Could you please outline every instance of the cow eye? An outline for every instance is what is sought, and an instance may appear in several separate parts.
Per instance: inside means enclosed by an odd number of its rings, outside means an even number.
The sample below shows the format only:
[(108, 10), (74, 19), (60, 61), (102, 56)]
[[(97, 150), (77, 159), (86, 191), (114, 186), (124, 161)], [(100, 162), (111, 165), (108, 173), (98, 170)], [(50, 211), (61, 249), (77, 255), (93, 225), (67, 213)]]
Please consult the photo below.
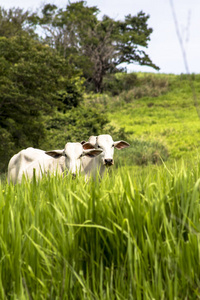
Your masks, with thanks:
[(99, 146), (98, 144), (98, 148), (102, 148)]
[(114, 147), (114, 144), (111, 146)]

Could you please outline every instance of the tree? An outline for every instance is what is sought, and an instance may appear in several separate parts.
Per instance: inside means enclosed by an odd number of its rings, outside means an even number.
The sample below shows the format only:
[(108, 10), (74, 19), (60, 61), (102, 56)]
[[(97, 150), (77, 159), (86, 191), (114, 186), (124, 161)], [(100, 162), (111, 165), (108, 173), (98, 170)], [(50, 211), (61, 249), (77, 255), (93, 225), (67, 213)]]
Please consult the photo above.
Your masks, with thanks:
[(4, 158), (0, 157), (0, 161), (4, 162), (2, 168), (5, 169), (8, 159), (5, 154), (9, 157), (21, 149), (29, 146), (38, 147), (45, 136), (45, 127), (43, 123), (43, 116), (49, 114), (54, 111), (55, 107), (60, 107), (60, 101), (59, 90), (64, 90), (69, 80), (76, 76), (73, 82), (77, 83), (80, 79), (74, 71), (67, 65), (66, 60), (62, 57), (53, 49), (36, 41), (25, 32), (17, 36), (13, 36), (9, 38), (5, 37), (0, 37), (0, 67), (1, 71), (0, 78), (0, 136), (1, 141), (0, 148), (0, 152)]
[(35, 34), (34, 30), (31, 25), (30, 27), (29, 16), (32, 14), (28, 11), (23, 11), (23, 9), (17, 8), (6, 10), (0, 7), (0, 36), (9, 37), (18, 35), (26, 31), (27, 32), (33, 36), (37, 37), (37, 34)]
[(149, 16), (142, 12), (140, 12), (135, 16), (130, 15), (126, 16), (124, 21), (116, 21), (105, 15), (100, 21), (97, 17), (99, 11), (97, 7), (88, 7), (84, 1), (73, 3), (69, 3), (65, 9), (59, 9), (54, 5), (47, 4), (43, 7), (41, 16), (33, 14), (32, 19), (34, 24), (38, 24), (44, 29), (45, 35), (45, 41), (58, 50), (70, 63), (83, 70), (83, 73), (88, 82), (92, 81), (97, 92), (101, 91), (103, 77), (108, 73), (119, 72), (120, 64), (124, 62), (128, 63), (136, 63), (142, 65), (146, 65), (154, 68), (159, 69), (151, 60), (143, 49), (148, 47), (150, 36), (153, 30), (147, 24)]

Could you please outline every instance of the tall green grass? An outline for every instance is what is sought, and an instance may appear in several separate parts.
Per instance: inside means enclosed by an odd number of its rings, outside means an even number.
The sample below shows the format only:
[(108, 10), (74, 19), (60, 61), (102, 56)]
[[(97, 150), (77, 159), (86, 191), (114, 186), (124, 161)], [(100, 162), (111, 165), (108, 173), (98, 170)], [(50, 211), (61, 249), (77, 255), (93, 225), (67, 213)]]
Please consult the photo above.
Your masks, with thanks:
[(24, 180), (21, 185), (9, 185), (4, 182), (0, 182), (0, 299), (63, 299), (183, 299), (200, 299), (200, 206), (199, 202), (200, 180), (200, 168), (198, 163), (194, 160), (177, 164), (136, 168), (122, 168), (112, 172), (101, 181), (94, 181), (85, 182), (84, 178), (80, 177), (73, 180), (69, 177), (46, 177), (39, 181), (28, 182)]

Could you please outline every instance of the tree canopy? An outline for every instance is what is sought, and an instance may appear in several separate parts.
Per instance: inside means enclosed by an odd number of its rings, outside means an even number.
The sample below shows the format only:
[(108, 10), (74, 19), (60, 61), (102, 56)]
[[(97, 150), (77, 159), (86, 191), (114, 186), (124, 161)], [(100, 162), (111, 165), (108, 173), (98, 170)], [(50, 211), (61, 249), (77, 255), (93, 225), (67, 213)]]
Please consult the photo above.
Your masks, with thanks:
[(65, 9), (59, 9), (56, 5), (46, 4), (39, 15), (34, 12), (31, 19), (33, 24), (41, 26), (44, 31), (44, 40), (51, 46), (55, 48), (72, 64), (83, 71), (83, 73), (88, 82), (92, 82), (97, 92), (101, 91), (103, 78), (108, 73), (119, 71), (121, 63), (134, 63), (142, 65), (146, 65), (156, 69), (160, 69), (152, 61), (144, 49), (148, 47), (148, 43), (150, 40), (150, 36), (153, 30), (147, 26), (149, 17), (150, 16), (141, 11), (135, 16), (129, 15), (125, 17), (125, 21), (116, 21), (107, 16), (103, 16), (101, 20), (98, 19), (99, 10), (96, 6), (88, 7), (85, 1), (81, 1), (74, 3), (69, 3)]
[[(22, 148), (30, 146), (38, 147), (45, 136), (45, 129), (43, 121), (43, 116), (53, 113), (55, 107), (63, 108), (63, 98), (58, 92), (66, 89), (66, 87), (73, 78), (75, 86), (83, 85), (80, 77), (75, 76), (64, 59), (53, 49), (36, 41), (25, 32), (19, 36), (5, 37), (0, 37), (0, 67), (1, 71), (0, 80), (0, 132), (1, 136), (0, 155), (4, 155), (4, 159), (2, 162), (6, 161), (5, 155), (10, 156)], [(10, 142), (13, 146), (7, 149)], [(68, 98), (73, 90), (68, 92)]]

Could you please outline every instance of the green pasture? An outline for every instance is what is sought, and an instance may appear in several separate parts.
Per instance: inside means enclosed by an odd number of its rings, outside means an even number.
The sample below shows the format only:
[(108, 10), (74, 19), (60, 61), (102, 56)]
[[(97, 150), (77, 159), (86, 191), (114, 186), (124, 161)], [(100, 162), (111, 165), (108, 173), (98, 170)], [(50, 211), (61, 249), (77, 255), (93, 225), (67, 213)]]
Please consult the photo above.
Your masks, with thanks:
[[(113, 126), (118, 127), (123, 127), (129, 135), (130, 140), (138, 139), (148, 141), (157, 141), (165, 146), (169, 150), (169, 155), (172, 159), (186, 156), (188, 154), (195, 153), (200, 145), (200, 114), (198, 114), (200, 110), (200, 75), (181, 75), (149, 74), (139, 73), (137, 78), (146, 78), (145, 83), (139, 87), (136, 86), (125, 93), (122, 93), (114, 97), (108, 97), (106, 101), (109, 108), (109, 118)], [(167, 87), (161, 95), (155, 96), (150, 95), (159, 94), (158, 90), (162, 88), (161, 83)], [(136, 91), (140, 88), (140, 94), (145, 93), (148, 95), (137, 99), (138, 92)], [(153, 82), (150, 92), (147, 84), (148, 80)], [(161, 81), (159, 86), (159, 80)]]
[(117, 168), (101, 181), (94, 181), (85, 182), (83, 176), (72, 180), (70, 176), (63, 178), (59, 176), (42, 178), (42, 180), (29, 182), (23, 181), (21, 185), (8, 185), (4, 179), (0, 185), (0, 299), (30, 300), (81, 299), (172, 299), (200, 299), (200, 293), (200, 205), (199, 201), (200, 181), (200, 166), (197, 159), (188, 161), (182, 161), (156, 166), (150, 165), (146, 167)]

